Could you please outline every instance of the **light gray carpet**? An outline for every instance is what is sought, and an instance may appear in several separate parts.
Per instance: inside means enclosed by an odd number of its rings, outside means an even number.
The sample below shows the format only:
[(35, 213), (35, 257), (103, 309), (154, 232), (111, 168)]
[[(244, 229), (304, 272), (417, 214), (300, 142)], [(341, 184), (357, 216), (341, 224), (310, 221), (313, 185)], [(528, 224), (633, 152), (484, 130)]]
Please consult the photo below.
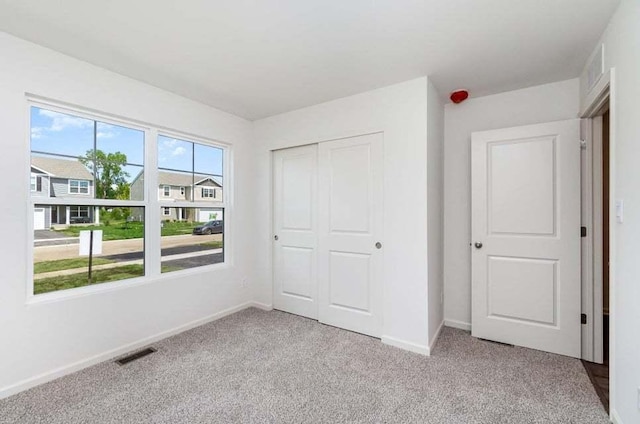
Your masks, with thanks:
[(474, 339), (466, 331), (444, 328), (432, 357), (425, 357), (381, 344), (379, 340), (320, 324), (314, 321), (284, 313), (249, 309), (156, 343), (157, 352), (124, 366), (106, 362), (0, 401), (0, 423), (268, 423), (513, 423), (607, 423), (608, 419), (579, 360), (526, 349), (509, 347)]

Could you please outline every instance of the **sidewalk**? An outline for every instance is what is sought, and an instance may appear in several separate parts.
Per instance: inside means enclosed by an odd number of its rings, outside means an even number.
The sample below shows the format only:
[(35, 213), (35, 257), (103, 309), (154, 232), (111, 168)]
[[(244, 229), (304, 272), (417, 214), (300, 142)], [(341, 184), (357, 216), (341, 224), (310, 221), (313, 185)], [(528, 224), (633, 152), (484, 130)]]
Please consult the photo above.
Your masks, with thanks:
[[(65, 259), (79, 258), (79, 244), (72, 244), (70, 245), (38, 246), (34, 247), (34, 262), (38, 262)], [(103, 242), (103, 246), (102, 256), (115, 255), (136, 252), (142, 252), (144, 249), (144, 239), (133, 239), (106, 241)], [(187, 235), (161, 237), (161, 248), (165, 248), (201, 244), (209, 242), (222, 240), (222, 234), (206, 235), (192, 235)]]
[[(162, 257), (162, 261), (178, 260), (210, 255), (224, 252), (223, 249), (212, 249), (210, 250), (172, 255)], [(75, 269), (70, 269), (37, 274), (34, 274), (34, 281), (36, 280), (54, 277), (71, 275), (76, 274), (84, 274), (88, 272), (88, 268), (73, 268)], [(94, 266), (91, 268), (94, 270), (110, 269), (128, 265), (142, 265), (144, 260), (140, 259), (140, 260), (117, 262)]]

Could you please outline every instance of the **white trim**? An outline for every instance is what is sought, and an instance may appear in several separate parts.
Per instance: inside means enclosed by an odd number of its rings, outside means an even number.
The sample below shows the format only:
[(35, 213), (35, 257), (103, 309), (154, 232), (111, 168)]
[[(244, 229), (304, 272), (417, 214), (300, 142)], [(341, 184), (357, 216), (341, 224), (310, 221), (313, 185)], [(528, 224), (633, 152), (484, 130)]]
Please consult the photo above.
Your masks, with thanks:
[(382, 336), (381, 339), (382, 343), (415, 353), (427, 356), (430, 356), (430, 348), (427, 346), (403, 340), (388, 336)]
[[(73, 195), (90, 195), (90, 189), (91, 185), (90, 184), (90, 180), (72, 178), (68, 178), (68, 194)], [(71, 183), (73, 182), (77, 182), (78, 184), (78, 192), (72, 192), (71, 189)], [(87, 189), (86, 193), (81, 191), (81, 186), (83, 182), (87, 182)]]
[(454, 328), (466, 331), (471, 331), (472, 327), (471, 323), (456, 320), (446, 319), (444, 321), (444, 325), (448, 327)]
[(253, 301), (249, 302), (249, 303), (251, 307), (254, 307), (261, 310), (268, 311), (272, 311), (273, 309), (273, 305), (271, 304), (267, 304), (259, 302)]
[[(201, 187), (201, 197), (204, 199), (211, 199), (215, 198), (215, 188), (209, 187)], [(205, 197), (205, 189), (208, 194)], [(210, 193), (212, 195), (209, 195), (209, 191)]]
[(617, 110), (616, 105), (616, 89), (615, 68), (612, 68), (604, 74), (582, 102), (581, 113), (581, 118), (592, 118), (600, 112), (608, 99), (609, 103), (609, 116), (610, 120), (609, 137), (609, 230), (609, 279), (610, 283), (609, 292), (609, 377), (611, 419), (615, 422), (622, 423), (615, 410), (617, 397), (616, 392), (616, 374), (617, 366), (615, 346), (616, 334), (616, 254), (616, 233), (617, 226), (615, 213), (616, 185), (616, 125)]
[(580, 109), (580, 117), (587, 118), (595, 116), (609, 98), (614, 69), (612, 69), (601, 76), (599, 80), (583, 100)]
[(616, 410), (612, 408), (610, 414), (610, 421), (614, 424), (623, 424), (623, 422)]
[(248, 308), (254, 306), (254, 302), (245, 302), (239, 305), (225, 309), (221, 311), (205, 317), (187, 323), (139, 340), (75, 362), (21, 381), (12, 385), (0, 388), (0, 399), (4, 398), (28, 389), (78, 371), (88, 367), (111, 359), (169, 337), (208, 323)]
[(433, 350), (436, 344), (444, 326), (444, 319), (439, 325), (436, 331), (436, 332), (432, 338), (429, 342), (429, 353), (433, 352)]

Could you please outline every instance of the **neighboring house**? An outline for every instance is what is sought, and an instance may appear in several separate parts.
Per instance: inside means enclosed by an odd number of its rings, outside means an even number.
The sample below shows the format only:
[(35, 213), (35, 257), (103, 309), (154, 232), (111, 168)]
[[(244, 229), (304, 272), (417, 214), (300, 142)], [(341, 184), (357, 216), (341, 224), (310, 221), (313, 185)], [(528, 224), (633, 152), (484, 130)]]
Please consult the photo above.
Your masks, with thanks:
[(93, 198), (94, 194), (93, 176), (83, 164), (77, 160), (38, 156), (31, 156), (31, 176), (30, 187), (32, 199), (42, 199), (42, 204), (36, 203), (34, 209), (34, 230), (48, 229), (57, 225), (69, 225), (75, 223), (91, 223), (99, 221), (99, 209), (87, 206), (46, 205), (48, 199), (53, 198), (64, 199)]
[[(210, 202), (213, 207), (207, 208), (162, 207), (161, 220), (174, 220), (203, 222), (215, 219), (222, 220), (222, 210), (216, 209), (215, 204), (221, 204), (223, 197), (222, 179), (206, 175), (164, 171), (160, 171), (158, 175), (158, 185), (157, 194), (159, 200), (176, 202), (185, 201)], [(144, 177), (142, 171), (131, 183), (130, 195), (131, 199), (142, 199), (144, 190)], [(132, 215), (138, 219), (142, 212), (133, 210)]]

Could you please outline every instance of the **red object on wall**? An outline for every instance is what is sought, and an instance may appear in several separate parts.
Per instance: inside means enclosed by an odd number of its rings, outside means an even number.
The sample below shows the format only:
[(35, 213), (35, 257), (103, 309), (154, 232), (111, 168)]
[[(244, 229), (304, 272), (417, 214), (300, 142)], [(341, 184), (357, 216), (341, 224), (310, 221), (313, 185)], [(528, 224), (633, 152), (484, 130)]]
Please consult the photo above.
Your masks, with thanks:
[(468, 98), (469, 94), (467, 90), (455, 90), (457, 91), (453, 91), (450, 95), (450, 98), (452, 102), (457, 104), (462, 102)]

